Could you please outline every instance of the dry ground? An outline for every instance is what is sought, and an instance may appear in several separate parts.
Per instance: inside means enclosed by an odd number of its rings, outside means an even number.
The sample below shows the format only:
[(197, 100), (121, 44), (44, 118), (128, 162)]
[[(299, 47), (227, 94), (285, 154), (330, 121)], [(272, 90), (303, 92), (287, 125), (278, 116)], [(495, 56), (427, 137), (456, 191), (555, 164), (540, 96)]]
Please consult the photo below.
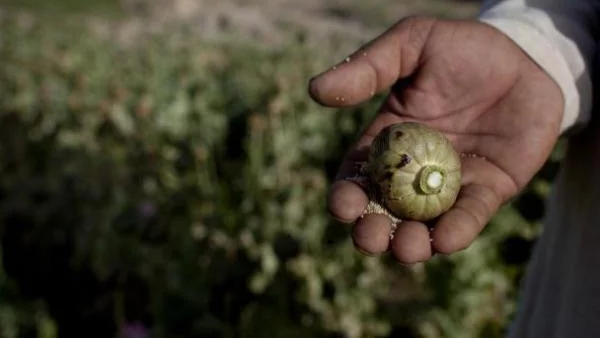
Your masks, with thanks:
[[(53, 8), (63, 21), (73, 17), (86, 17), (82, 22), (92, 26), (97, 32), (124, 42), (135, 42), (143, 35), (160, 31), (167, 27), (184, 26), (200, 39), (221, 40), (236, 39), (266, 45), (273, 45), (301, 35), (303, 40), (319, 47), (327, 44), (329, 52), (333, 40), (334, 53), (342, 52), (372, 38), (400, 18), (414, 14), (431, 14), (444, 17), (463, 18), (476, 15), (480, 1), (466, 0), (258, 0), (89, 0), (84, 3), (71, 0), (55, 0), (51, 3), (39, 3), (34, 0), (0, 0), (0, 17), (16, 8), (20, 12), (23, 7), (27, 10), (23, 15), (23, 21), (27, 24), (29, 13), (39, 14)], [(64, 13), (75, 7), (78, 13)], [(108, 9), (119, 15), (107, 15)]]
[(261, 37), (269, 41), (283, 38), (280, 33), (289, 29), (299, 29), (311, 37), (336, 36), (352, 39), (363, 39), (371, 37), (403, 16), (414, 14), (431, 14), (445, 17), (462, 18), (475, 15), (479, 6), (479, 1), (437, 0), (372, 0), (368, 1), (358, 0), (121, 0), (122, 7), (128, 14), (150, 18), (157, 22), (165, 22), (184, 21), (190, 23), (207, 36), (217, 35), (224, 31), (244, 36)]

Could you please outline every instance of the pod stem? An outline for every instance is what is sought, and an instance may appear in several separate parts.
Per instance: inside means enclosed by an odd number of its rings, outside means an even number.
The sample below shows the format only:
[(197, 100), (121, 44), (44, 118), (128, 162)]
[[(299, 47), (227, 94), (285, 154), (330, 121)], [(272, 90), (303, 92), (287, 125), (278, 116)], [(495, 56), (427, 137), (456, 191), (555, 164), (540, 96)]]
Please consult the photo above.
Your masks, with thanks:
[(423, 167), (419, 173), (418, 186), (419, 190), (426, 195), (430, 195), (439, 193), (442, 189), (445, 183), (446, 176), (445, 170), (439, 166), (435, 165), (428, 165)]

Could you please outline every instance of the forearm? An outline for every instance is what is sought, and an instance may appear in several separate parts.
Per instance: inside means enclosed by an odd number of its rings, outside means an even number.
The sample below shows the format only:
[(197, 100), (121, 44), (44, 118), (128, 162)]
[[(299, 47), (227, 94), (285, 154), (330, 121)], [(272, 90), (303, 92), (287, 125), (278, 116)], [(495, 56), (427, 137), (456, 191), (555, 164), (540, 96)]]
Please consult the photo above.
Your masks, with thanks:
[(571, 129), (576, 129), (585, 125), (589, 120), (592, 107), (592, 84), (591, 71), (596, 55), (598, 27), (599, 23), (600, 0), (587, 1), (581, 0), (494, 0), (488, 1), (484, 0), (479, 18), (482, 21), (491, 25), (504, 32), (516, 43), (543, 69), (549, 74), (560, 87), (565, 99), (561, 132)]

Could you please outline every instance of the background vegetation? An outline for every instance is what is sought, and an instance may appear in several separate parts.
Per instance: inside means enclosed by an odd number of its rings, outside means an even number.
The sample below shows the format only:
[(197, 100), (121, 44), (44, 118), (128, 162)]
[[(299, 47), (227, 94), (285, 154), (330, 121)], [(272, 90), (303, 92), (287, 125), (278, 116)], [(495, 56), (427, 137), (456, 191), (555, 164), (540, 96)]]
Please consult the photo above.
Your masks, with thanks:
[[(330, 220), (324, 208), (324, 195), (344, 149), (372, 115), (382, 97), (359, 107), (335, 111), (315, 106), (306, 95), (307, 79), (358, 46), (371, 31), (381, 29), (393, 18), (389, 15), (376, 26), (375, 14), (386, 12), (384, 0), (366, 8), (363, 2), (326, 2), (330, 8), (346, 9), (343, 15), (335, 11), (326, 35), (279, 22), (281, 38), (274, 44), (263, 35), (239, 35), (243, 27), (233, 19), (228, 34), (215, 36), (180, 21), (159, 21), (153, 14), (135, 15), (116, 11), (117, 6), (84, 7), (73, 1), (56, 1), (52, 8), (6, 0), (0, 14), (0, 227), (2, 265), (0, 271), (0, 337), (111, 337), (121, 330), (131, 337), (456, 337), (500, 337), (514, 312), (517, 286), (539, 228), (544, 202), (561, 155), (560, 149), (525, 192), (499, 213), (475, 244), (463, 252), (410, 268), (396, 265), (386, 257), (368, 258), (356, 253), (348, 237), (349, 229)], [(467, 14), (463, 3), (424, 1), (414, 12), (426, 11), (455, 17)], [(338, 27), (353, 27), (361, 13), (376, 13), (361, 22), (364, 35), (340, 40)]]

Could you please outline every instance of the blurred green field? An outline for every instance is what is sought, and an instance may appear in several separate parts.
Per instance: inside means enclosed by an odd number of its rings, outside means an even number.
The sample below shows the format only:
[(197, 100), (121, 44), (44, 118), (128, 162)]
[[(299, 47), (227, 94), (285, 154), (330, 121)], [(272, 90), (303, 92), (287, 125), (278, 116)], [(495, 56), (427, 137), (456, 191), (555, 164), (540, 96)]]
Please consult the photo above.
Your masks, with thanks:
[(38, 14), (49, 14), (55, 16), (59, 16), (67, 14), (86, 13), (93, 13), (112, 16), (115, 15), (122, 14), (122, 8), (120, 5), (120, 0), (55, 0), (51, 1), (29, 0), (0, 0), (0, 5), (4, 8), (20, 10), (24, 9), (33, 11)]
[(151, 337), (406, 337), (442, 338), (501, 337), (514, 310), (518, 284), (543, 212), (542, 198), (547, 194), (560, 156), (560, 149), (523, 195), (502, 210), (470, 249), (450, 257), (437, 257), (430, 263), (409, 268), (396, 265), (386, 257), (367, 258), (354, 251), (347, 229), (331, 220), (325, 211), (324, 196), (344, 149), (373, 114), (382, 97), (355, 108), (332, 110), (312, 104), (305, 91), (308, 79), (342, 57), (355, 40), (343, 47), (331, 40), (315, 44), (305, 35), (291, 29), (284, 43), (268, 46), (250, 41), (204, 39), (186, 26), (173, 26), (153, 34), (130, 35), (124, 44), (121, 22), (100, 27), (85, 20), (55, 20), (32, 12), (16, 15), (12, 6), (0, 18), (0, 225), (2, 268), (0, 272), (0, 337), (113, 337), (120, 328), (142, 323)]

